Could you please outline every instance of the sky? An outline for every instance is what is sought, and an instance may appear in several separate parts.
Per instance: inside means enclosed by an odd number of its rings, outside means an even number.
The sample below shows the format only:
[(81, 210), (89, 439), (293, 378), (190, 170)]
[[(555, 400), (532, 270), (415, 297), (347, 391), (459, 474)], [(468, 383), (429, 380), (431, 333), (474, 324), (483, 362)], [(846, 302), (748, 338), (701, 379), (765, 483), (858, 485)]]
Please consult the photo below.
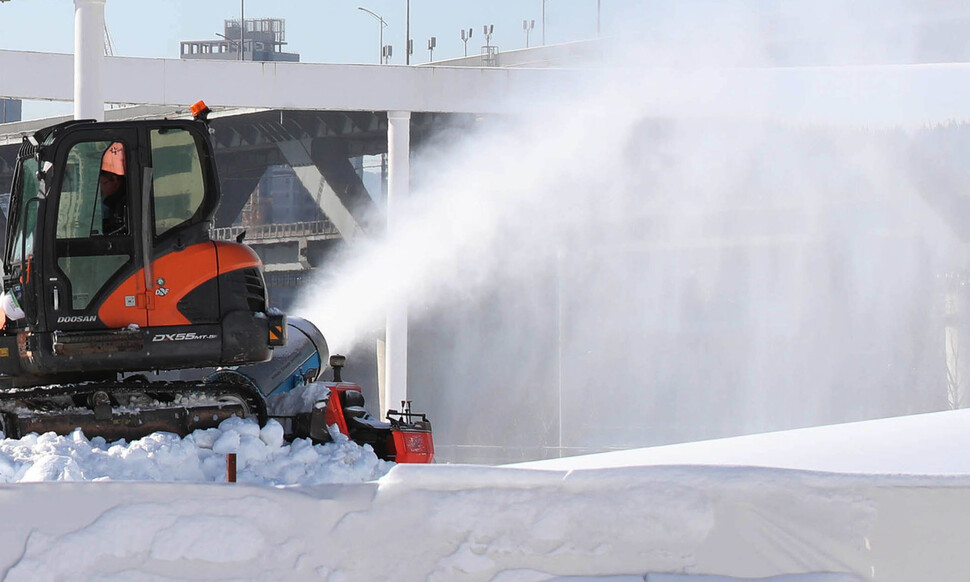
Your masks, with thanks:
[[(491, 44), (504, 51), (526, 47), (523, 20), (536, 21), (528, 39), (531, 46), (541, 44), (544, 30), (547, 44), (595, 38), (599, 19), (601, 36), (630, 36), (646, 40), (695, 34), (699, 46), (717, 38), (718, 51), (729, 55), (752, 35), (762, 35), (771, 43), (782, 39), (788, 51), (810, 55), (810, 60), (826, 65), (830, 55), (806, 47), (816, 41), (817, 30), (840, 40), (836, 53), (865, 60), (870, 54), (855, 54), (848, 47), (873, 34), (887, 37), (877, 50), (896, 46), (903, 61), (912, 53), (912, 35), (906, 27), (914, 21), (922, 22), (917, 48), (929, 60), (970, 60), (970, 48), (960, 41), (970, 29), (970, 8), (955, 0), (861, 0), (849, 6), (834, 0), (811, 2), (786, 2), (782, 0), (693, 0), (689, 2), (664, 2), (660, 0), (396, 0), (282, 0), (210, 1), (170, 0), (160, 3), (106, 0), (106, 22), (116, 56), (178, 58), (180, 41), (216, 39), (225, 19), (238, 18), (243, 7), (247, 18), (283, 18), (286, 22), (286, 51), (299, 53), (303, 62), (348, 63), (378, 63), (381, 39), (378, 21), (358, 8), (363, 7), (381, 16), (387, 22), (382, 41), (393, 46), (392, 64), (404, 64), (406, 6), (410, 7), (410, 29), (415, 48), (410, 64), (429, 62), (428, 39), (436, 36), (435, 61), (463, 56), (464, 47), (459, 31), (471, 28), (473, 35), (467, 46), (469, 55), (478, 53), (484, 43), (483, 25), (495, 26)], [(69, 0), (10, 0), (0, 3), (0, 49), (73, 53), (73, 3)], [(24, 119), (72, 112), (69, 104), (41, 104), (25, 103)], [(721, 38), (719, 31), (728, 31), (753, 12), (760, 16), (757, 28)], [(159, 7), (149, 13), (145, 6)]]
[[(116, 56), (178, 58), (180, 40), (216, 40), (225, 19), (238, 19), (243, 8), (246, 18), (283, 18), (286, 22), (286, 51), (299, 53), (303, 62), (345, 63), (377, 63), (380, 52), (379, 21), (357, 8), (361, 6), (381, 16), (387, 24), (382, 41), (393, 46), (392, 64), (404, 64), (404, 44), (407, 0), (327, 0), (321, 3), (304, 0), (247, 0), (243, 3), (225, 0), (206, 1), (174, 0), (151, 4), (129, 0), (107, 0), (105, 7), (106, 23)], [(492, 0), (488, 1), (410, 0), (410, 28), (414, 46), (411, 64), (429, 62), (430, 56), (427, 46), (429, 37), (436, 37), (434, 61), (463, 56), (464, 46), (459, 34), (462, 29), (472, 29), (472, 38), (468, 43), (468, 54), (477, 54), (484, 43), (483, 25), (494, 25), (491, 43), (503, 51), (526, 47), (523, 20), (536, 21), (529, 38), (530, 47), (540, 43), (542, 36), (542, 7), (545, 3), (545, 28), (547, 44), (593, 38), (596, 34), (597, 3), (600, 7), (602, 33), (608, 34), (620, 14), (642, 3), (638, 0)], [(0, 4), (0, 49), (73, 53), (73, 3), (68, 0), (12, 0)], [(24, 119), (71, 113), (71, 104), (29, 102), (24, 104)], [(160, 7), (149, 14), (145, 9), (149, 4)]]
[[(128, 0), (108, 0), (105, 7), (106, 21), (116, 54), (122, 56), (178, 58), (179, 41), (213, 39), (223, 31), (223, 19), (239, 18), (243, 6), (247, 18), (282, 18), (286, 20), (287, 50), (299, 53), (304, 62), (363, 63), (376, 62), (379, 54), (379, 21), (357, 8), (362, 6), (383, 17), (387, 25), (384, 31), (384, 42), (394, 47), (391, 63), (404, 64), (404, 48), (406, 0), (329, 0), (322, 2), (299, 0), (246, 0), (244, 6), (237, 1), (219, 0), (203, 2), (171, 0), (153, 5), (164, 7), (146, 15), (147, 3)], [(542, 0), (491, 0), (487, 2), (432, 0), (410, 0), (410, 27), (415, 49), (411, 63), (428, 62), (427, 40), (434, 35), (437, 39), (434, 60), (463, 56), (460, 29), (473, 28), (473, 38), (468, 44), (470, 54), (479, 51), (483, 43), (482, 28), (485, 24), (495, 25), (491, 44), (506, 50), (525, 47), (526, 38), (522, 28), (523, 19), (536, 20), (529, 42), (534, 46), (541, 38)], [(0, 6), (0, 49), (73, 52), (73, 4), (67, 0), (12, 0)], [(545, 0), (547, 43), (555, 43), (596, 37), (597, 0)], [(600, 0), (603, 30), (607, 33), (620, 4), (625, 11), (638, 2)], [(37, 13), (45, 14), (43, 21), (36, 18)]]

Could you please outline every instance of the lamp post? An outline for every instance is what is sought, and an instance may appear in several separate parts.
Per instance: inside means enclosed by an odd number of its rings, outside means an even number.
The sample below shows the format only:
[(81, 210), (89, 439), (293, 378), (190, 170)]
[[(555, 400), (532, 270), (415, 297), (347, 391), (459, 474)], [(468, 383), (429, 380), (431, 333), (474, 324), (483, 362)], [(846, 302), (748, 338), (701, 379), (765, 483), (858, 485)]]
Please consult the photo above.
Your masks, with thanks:
[(485, 45), (483, 48), (482, 61), (482, 65), (488, 67), (495, 66), (496, 62), (497, 47), (491, 46), (490, 42), (494, 29), (494, 25), (483, 25), (483, 33), (485, 37)]
[[(231, 53), (231, 48), (235, 45), (239, 45), (240, 41), (235, 39), (232, 39), (223, 34), (215, 33), (215, 35), (227, 41), (229, 49), (228, 49)], [(240, 50), (241, 53), (241, 47)]]
[(244, 33), (245, 29), (244, 4), (244, 0), (241, 0), (241, 7), (240, 30), (240, 60), (244, 60), (245, 35)]
[(460, 32), (460, 37), (463, 42), (464, 46), (464, 56), (467, 57), (467, 44), (468, 40), (472, 37), (472, 28), (468, 28), (467, 30), (463, 28)]
[(529, 43), (530, 32), (534, 29), (535, 19), (532, 20), (523, 20), (523, 29), (525, 33), (526, 37), (526, 48), (529, 48), (530, 44)]
[(383, 62), (385, 51), (383, 41), (383, 30), (387, 25), (383, 18), (377, 14), (363, 7), (358, 7), (359, 10), (363, 11), (378, 20), (379, 24), (379, 63)]
[(406, 0), (406, 36), (405, 51), (406, 65), (409, 64), (409, 58), (412, 51), (412, 45), (410, 37), (409, 26), (409, 17), (410, 9), (409, 11), (410, 0)]
[(429, 58), (429, 62), (433, 62), (433, 51), (436, 46), (436, 37), (433, 36), (429, 38), (428, 42)]
[(546, 0), (542, 0), (541, 3), (541, 43), (544, 47), (546, 43), (545, 28), (545, 8)]
[[(545, 10), (546, 0), (541, 0), (541, 27), (542, 45), (546, 45), (545, 26)], [(596, 0), (596, 34), (599, 38), (601, 30), (601, 0)]]
[(601, 23), (600, 16), (601, 0), (597, 0), (597, 6), (596, 29), (596, 33), (599, 38), (601, 29), (600, 26), (600, 21)]

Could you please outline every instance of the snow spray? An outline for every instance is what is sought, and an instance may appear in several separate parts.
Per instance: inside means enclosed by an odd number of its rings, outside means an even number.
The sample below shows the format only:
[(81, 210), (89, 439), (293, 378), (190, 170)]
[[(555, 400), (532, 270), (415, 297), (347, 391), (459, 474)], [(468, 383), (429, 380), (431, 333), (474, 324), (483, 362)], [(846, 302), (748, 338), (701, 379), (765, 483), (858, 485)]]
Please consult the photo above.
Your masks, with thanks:
[[(521, 115), (483, 117), (472, 130), (430, 142), (412, 154), (412, 199), (403, 202), (400, 236), (355, 242), (340, 259), (325, 266), (293, 313), (315, 321), (338, 352), (360, 344), (373, 351), (388, 303), (405, 297), (410, 306), (409, 397), (434, 420), (439, 459), (498, 462), (670, 443), (946, 408), (940, 276), (964, 265), (953, 223), (925, 197), (926, 172), (919, 143), (934, 142), (944, 130), (879, 109), (879, 98), (862, 110), (849, 110), (836, 91), (815, 103), (804, 92), (827, 83), (826, 70), (782, 70), (782, 84), (760, 67), (879, 64), (907, 59), (908, 39), (884, 34), (834, 2), (814, 3), (800, 13), (783, 2), (761, 3), (755, 14), (743, 2), (649, 3), (633, 3), (623, 20), (640, 27), (605, 42), (607, 55), (580, 86), (552, 88), (556, 98), (515, 96)], [(880, 4), (879, 18), (920, 17), (914, 3)]]

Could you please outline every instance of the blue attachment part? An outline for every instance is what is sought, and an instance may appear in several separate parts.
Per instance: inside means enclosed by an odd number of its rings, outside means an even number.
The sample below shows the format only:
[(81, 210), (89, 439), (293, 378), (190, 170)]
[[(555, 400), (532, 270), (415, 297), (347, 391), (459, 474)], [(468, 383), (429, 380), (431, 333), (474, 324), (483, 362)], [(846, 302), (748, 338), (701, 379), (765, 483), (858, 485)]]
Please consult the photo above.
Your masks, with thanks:
[(321, 361), (319, 353), (315, 352), (310, 357), (289, 376), (284, 379), (280, 384), (269, 392), (267, 396), (286, 393), (296, 388), (314, 381), (319, 375), (321, 367)]
[(273, 356), (269, 361), (237, 367), (237, 371), (249, 377), (264, 396), (286, 393), (300, 386), (316, 381), (320, 376), (329, 361), (329, 353), (327, 344), (319, 330), (310, 322), (300, 318), (288, 317), (287, 322), (286, 345), (273, 348)]

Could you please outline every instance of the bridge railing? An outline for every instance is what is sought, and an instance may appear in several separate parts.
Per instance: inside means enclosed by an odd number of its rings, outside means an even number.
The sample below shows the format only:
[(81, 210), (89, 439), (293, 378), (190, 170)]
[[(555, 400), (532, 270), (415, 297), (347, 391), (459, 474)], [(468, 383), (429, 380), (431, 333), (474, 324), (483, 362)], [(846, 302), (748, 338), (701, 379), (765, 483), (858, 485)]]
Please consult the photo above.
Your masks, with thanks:
[(306, 237), (340, 237), (339, 232), (330, 220), (325, 219), (317, 221), (277, 224), (269, 224), (253, 226), (236, 226), (215, 228), (210, 231), (210, 236), (215, 240), (234, 240), (241, 232), (246, 231), (245, 240), (288, 239)]

